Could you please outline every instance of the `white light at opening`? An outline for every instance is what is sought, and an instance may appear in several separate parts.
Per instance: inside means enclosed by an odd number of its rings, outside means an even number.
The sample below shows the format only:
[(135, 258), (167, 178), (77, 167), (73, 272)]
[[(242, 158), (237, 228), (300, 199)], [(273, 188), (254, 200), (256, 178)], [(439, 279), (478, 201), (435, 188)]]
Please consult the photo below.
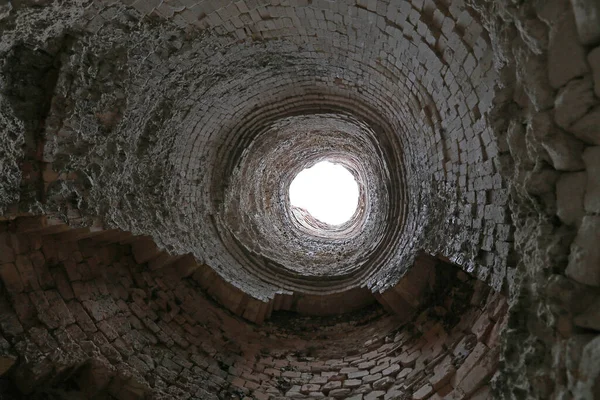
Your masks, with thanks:
[(314, 218), (331, 225), (339, 225), (349, 220), (353, 215), (358, 205), (359, 189), (353, 175), (343, 166), (324, 161), (316, 164), (312, 167), (301, 171), (291, 183), (289, 191), (291, 205), (307, 210)]

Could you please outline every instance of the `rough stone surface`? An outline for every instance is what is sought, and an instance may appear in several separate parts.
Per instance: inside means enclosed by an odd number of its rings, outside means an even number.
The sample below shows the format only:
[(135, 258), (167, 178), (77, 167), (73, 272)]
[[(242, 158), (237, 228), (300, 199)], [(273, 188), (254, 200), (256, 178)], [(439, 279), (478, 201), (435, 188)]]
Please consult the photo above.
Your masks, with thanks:
[(550, 38), (548, 52), (549, 81), (551, 86), (556, 89), (561, 87), (574, 78), (582, 76), (588, 72), (585, 49), (578, 41), (575, 19), (572, 13), (568, 13), (563, 15), (561, 20), (550, 33)]
[[(507, 189), (494, 160), (499, 148), (484, 118), (491, 107), (497, 74), (493, 66), (493, 49), (479, 18), (468, 15), (467, 6), (458, 1), (451, 10), (378, 2), (365, 6), (352, 2), (308, 4), (304, 1), (266, 6), (241, 2), (227, 5), (211, 0), (206, 7), (135, 2), (131, 8), (119, 2), (95, 4), (81, 11), (78, 1), (34, 9), (27, 17), (22, 9), (10, 12), (18, 27), (35, 26), (45, 34), (15, 27), (3, 33), (5, 54), (13, 54), (16, 38), (43, 46), (51, 61), (57, 59), (45, 118), (46, 122), (32, 165), (43, 183), (30, 176), (34, 197), (22, 197), (22, 207), (64, 214), (74, 225), (99, 220), (111, 227), (152, 236), (159, 246), (179, 254), (192, 253), (238, 289), (265, 303), (279, 294), (309, 293), (316, 278), (331, 291), (364, 287), (374, 292), (396, 285), (420, 249), (444, 254), (456, 262), (496, 274), (480, 257), (479, 227), (465, 216), (477, 212), (479, 224), (506, 222), (508, 200), (503, 196), (480, 202), (486, 191)], [(298, 171), (324, 158), (349, 166), (361, 186), (361, 212), (344, 228), (321, 226), (300, 210), (289, 207), (286, 187)], [(11, 66), (19, 64), (17, 57), (7, 58), (6, 79), (21, 83)], [(507, 262), (506, 255), (487, 250), (501, 265)], [(24, 45), (22, 56), (31, 59), (36, 53)], [(36, 203), (36, 191), (43, 191), (44, 205)], [(81, 95), (87, 102), (71, 101)], [(12, 100), (11, 107), (26, 107)]]
[(596, 331), (600, 331), (600, 298), (598, 298), (582, 313), (575, 317), (574, 322), (577, 326), (579, 326), (583, 328), (592, 329)]
[(568, 266), (566, 272), (567, 276), (580, 283), (593, 286), (600, 287), (600, 271), (598, 267), (600, 260), (600, 247), (597, 245), (600, 239), (600, 216), (584, 216), (575, 240), (572, 245)]
[(581, 375), (576, 388), (582, 399), (592, 399), (597, 398), (600, 394), (600, 386), (598, 382), (600, 378), (600, 365), (597, 360), (600, 356), (600, 337), (596, 337), (584, 347), (580, 363), (578, 370)]
[[(591, 299), (596, 298), (599, 264), (595, 160), (583, 156), (586, 146), (600, 146), (597, 48), (599, 44), (599, 3), (594, 0), (511, 1), (511, 0), (195, 1), (65, 0), (61, 1), (11, 1), (0, 5), (0, 347), (11, 366), (1, 383), (10, 395), (56, 397), (68, 388), (70, 398), (302, 398), (327, 396), (314, 386), (342, 382), (340, 389), (350, 389), (349, 398), (409, 397), (425, 385), (451, 348), (462, 386), (447, 385), (427, 395), (433, 398), (479, 396), (489, 387), (494, 398), (593, 398), (595, 329), (579, 327)], [(287, 185), (298, 171), (324, 158), (343, 163), (355, 176), (361, 187), (361, 207), (351, 223), (338, 227), (321, 224), (308, 213), (289, 205)], [(384, 365), (410, 366), (386, 391), (373, 390), (373, 382), (344, 388), (351, 367), (378, 378)], [(560, 186), (564, 174), (585, 173), (584, 213), (569, 210)], [(459, 265), (473, 296), (430, 259)], [(491, 316), (496, 300), (490, 289), (507, 294), (510, 317)], [(483, 344), (490, 348), (471, 368), (463, 367)], [(51, 218), (52, 227), (22, 216), (43, 215)], [(440, 296), (445, 281), (465, 297), (447, 292)]]
[(593, 72), (594, 88), (595, 93), (596, 97), (600, 98), (600, 46), (596, 47), (596, 48), (589, 52), (588, 57), (588, 62), (591, 67)]
[(596, 145), (600, 145), (600, 132), (598, 128), (600, 125), (600, 105), (593, 108), (578, 121), (569, 128), (569, 132), (570, 132), (580, 139), (590, 144)]
[(585, 44), (595, 44), (600, 42), (600, 4), (594, 0), (571, 0), (577, 23), (577, 28), (581, 42)]
[(564, 223), (570, 225), (579, 225), (581, 219), (585, 214), (583, 202), (586, 190), (587, 176), (588, 172), (578, 172), (576, 173), (566, 173), (561, 175), (556, 184), (557, 208), (557, 214)]
[[(13, 291), (0, 299), (0, 333), (0, 360), (1, 371), (13, 371), (12, 380), (26, 396), (35, 396), (73, 384), (68, 379), (77, 379), (79, 390), (72, 395), (87, 398), (110, 395), (119, 398), (184, 398), (191, 393), (198, 398), (244, 398), (268, 399), (272, 397), (299, 398), (393, 397), (400, 384), (413, 389), (402, 389), (409, 397), (418, 391), (417, 383), (440, 370), (430, 360), (444, 356), (447, 365), (461, 365), (465, 360), (448, 352), (456, 336), (470, 335), (470, 327), (460, 325), (461, 318), (445, 318), (449, 315), (477, 318), (491, 314), (497, 307), (499, 294), (478, 297), (478, 301), (472, 301), (474, 291), (481, 292), (486, 285), (449, 264), (439, 264), (436, 271), (439, 299), (423, 304), (418, 315), (403, 323), (376, 305), (352, 314), (334, 317), (298, 317), (290, 313), (274, 316), (262, 326), (251, 324), (211, 302), (196, 279), (182, 280), (187, 269), (169, 268), (150, 269), (151, 261), (142, 262), (142, 242), (147, 250), (153, 248), (145, 237), (133, 238), (127, 243), (121, 243), (121, 233), (108, 231), (88, 237), (89, 233), (73, 231), (42, 235), (41, 248), (50, 242), (59, 248), (64, 260), (75, 262), (67, 274), (65, 264), (42, 263), (52, 272), (34, 277), (38, 285), (14, 287), (15, 276), (1, 273), (2, 284)], [(75, 372), (66, 379), (48, 363), (44, 355), (56, 351), (69, 355), (60, 364)], [(420, 354), (413, 370), (396, 375), (404, 353)], [(18, 256), (24, 260), (36, 259), (39, 251), (29, 247)], [(65, 277), (61, 284), (72, 290), (54, 290), (56, 281), (46, 282), (60, 273)], [(153, 251), (157, 260), (165, 255)], [(14, 222), (8, 232), (14, 234)], [(45, 383), (53, 381), (53, 390)], [(15, 266), (4, 262), (0, 267)], [(68, 302), (61, 297), (68, 292)], [(8, 225), (0, 222), (0, 230)]]
[(555, 119), (557, 124), (566, 130), (575, 122), (587, 113), (597, 101), (594, 97), (594, 82), (590, 76), (571, 80), (562, 88), (558, 92), (555, 102)]
[(600, 213), (600, 146), (596, 146), (592, 147), (588, 147), (583, 153), (583, 158), (586, 165), (587, 177), (587, 183), (585, 187), (584, 208), (589, 213)]

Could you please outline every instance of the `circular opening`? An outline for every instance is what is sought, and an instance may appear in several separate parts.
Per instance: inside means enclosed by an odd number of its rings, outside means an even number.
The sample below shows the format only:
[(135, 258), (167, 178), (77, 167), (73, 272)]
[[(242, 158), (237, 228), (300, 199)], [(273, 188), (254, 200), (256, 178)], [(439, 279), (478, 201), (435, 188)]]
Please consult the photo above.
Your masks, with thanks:
[(340, 225), (350, 220), (355, 213), (359, 202), (359, 187), (353, 175), (343, 166), (329, 162), (325, 161), (316, 164), (312, 167), (303, 170), (295, 177), (290, 186), (289, 193), (291, 205), (306, 210), (313, 218), (330, 225)]

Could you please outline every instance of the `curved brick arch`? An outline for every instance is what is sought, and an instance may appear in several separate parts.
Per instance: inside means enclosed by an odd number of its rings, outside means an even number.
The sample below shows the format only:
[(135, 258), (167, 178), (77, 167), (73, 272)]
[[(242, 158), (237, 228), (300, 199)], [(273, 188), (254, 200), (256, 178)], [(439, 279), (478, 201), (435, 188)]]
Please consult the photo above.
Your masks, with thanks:
[[(487, 381), (495, 371), (498, 354), (498, 334), (506, 322), (506, 299), (455, 267), (423, 255), (399, 285), (377, 297), (391, 314), (377, 306), (360, 304), (360, 310), (349, 314), (352, 299), (345, 294), (341, 309), (314, 309), (325, 304), (335, 307), (336, 299), (283, 299), (275, 309), (315, 314), (345, 314), (345, 320), (292, 319), (283, 311), (275, 312), (273, 321), (259, 327), (245, 320), (263, 324), (265, 315), (241, 292), (239, 302), (216, 273), (209, 274), (189, 256), (173, 257), (159, 251), (151, 240), (119, 231), (74, 229), (36, 217), (21, 218), (2, 224), (3, 255), (0, 274), (6, 293), (1, 299), (2, 315), (0, 326), (6, 340), (14, 342), (14, 346), (4, 347), (0, 360), (21, 392), (34, 397), (42, 393), (88, 397), (108, 395), (120, 399), (164, 398), (185, 396), (209, 398), (250, 395), (255, 398), (319, 396), (348, 397), (353, 393), (402, 395), (408, 393), (456, 392), (456, 396), (488, 392)], [(355, 327), (351, 337), (344, 333), (347, 326)]]
[[(481, 0), (80, 0), (52, 1), (14, 0), (0, 6), (0, 261), (2, 277), (0, 288), (0, 389), (14, 396), (137, 398), (435, 398), (598, 398), (598, 266), (598, 164), (600, 8), (594, 0), (561, 0), (520, 2)], [(295, 172), (317, 160), (334, 159), (351, 169), (362, 189), (362, 207), (356, 219), (338, 229), (318, 224), (298, 224), (285, 191)], [(503, 318), (504, 294), (512, 308)], [(505, 326), (501, 346), (497, 346), (499, 330)]]

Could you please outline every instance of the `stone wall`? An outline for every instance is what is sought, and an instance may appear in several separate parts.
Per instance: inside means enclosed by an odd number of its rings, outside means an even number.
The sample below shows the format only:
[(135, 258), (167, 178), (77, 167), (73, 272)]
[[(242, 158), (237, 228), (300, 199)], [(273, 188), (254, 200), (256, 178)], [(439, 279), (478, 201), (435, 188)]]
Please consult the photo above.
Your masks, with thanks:
[(598, 89), (600, 65), (595, 55), (600, 44), (600, 4), (596, 1), (569, 1), (527, 2), (516, 7), (508, 2), (489, 2), (481, 14), (490, 16), (485, 22), (494, 40), (504, 82), (511, 82), (496, 96), (497, 106), (491, 121), (497, 136), (507, 151), (502, 155), (511, 189), (511, 209), (516, 230), (514, 237), (518, 262), (510, 272), (512, 307), (498, 388), (506, 398), (519, 397), (593, 399), (599, 396), (597, 361), (591, 361), (598, 350), (598, 318), (596, 314), (599, 284), (596, 279), (600, 262), (597, 251), (599, 227), (596, 223), (598, 210), (593, 205), (597, 198), (598, 177), (593, 157), (600, 143), (600, 101)]

